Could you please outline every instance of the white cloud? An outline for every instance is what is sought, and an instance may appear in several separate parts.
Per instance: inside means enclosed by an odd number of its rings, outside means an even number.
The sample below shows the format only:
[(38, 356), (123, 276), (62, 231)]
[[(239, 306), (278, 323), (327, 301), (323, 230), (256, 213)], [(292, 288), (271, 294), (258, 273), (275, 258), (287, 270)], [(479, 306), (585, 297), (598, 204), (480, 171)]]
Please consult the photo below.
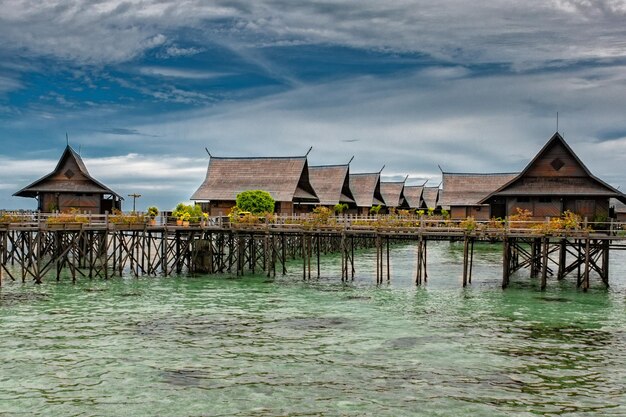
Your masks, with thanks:
[(450, 62), (473, 63), (495, 62), (512, 64), (518, 68), (536, 67), (554, 61), (625, 57), (626, 29), (623, 24), (626, 6), (624, 1), (533, 0), (521, 2), (510, 0), (496, 0), (477, 2), (446, 0), (434, 3), (426, 0), (346, 0), (341, 2), (311, 1), (257, 0), (253, 2), (189, 0), (181, 3), (177, 0), (148, 0), (93, 2), (86, 0), (54, 0), (40, 1), (35, 8), (30, 0), (13, 0), (4, 3), (0, 24), (0, 33), (5, 49), (92, 63), (106, 63), (126, 61), (156, 46), (165, 46), (164, 55), (181, 56), (197, 53), (200, 48), (179, 46), (176, 37), (179, 30), (193, 30), (197, 43), (207, 41), (239, 44), (241, 49), (271, 45), (318, 43), (362, 48), (425, 53)]
[(229, 74), (206, 71), (200, 71), (177, 68), (157, 67), (149, 66), (151, 67), (143, 67), (139, 69), (139, 72), (146, 75), (158, 76), (172, 78), (201, 79), (208, 79), (221, 77)]

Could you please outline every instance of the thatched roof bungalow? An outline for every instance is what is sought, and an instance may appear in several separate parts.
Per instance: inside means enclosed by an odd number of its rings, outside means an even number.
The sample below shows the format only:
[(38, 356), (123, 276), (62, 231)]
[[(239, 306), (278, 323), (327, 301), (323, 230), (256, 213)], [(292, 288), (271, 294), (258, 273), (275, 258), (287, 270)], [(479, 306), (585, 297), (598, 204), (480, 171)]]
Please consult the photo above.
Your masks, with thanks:
[(276, 212), (289, 214), (308, 211), (310, 206), (319, 203), (319, 199), (309, 180), (309, 170), (306, 156), (288, 157), (218, 157), (212, 156), (209, 163), (205, 180), (190, 198), (203, 205), (203, 210), (209, 212), (211, 216), (227, 214), (236, 203), (236, 196), (243, 191), (254, 190), (261, 190), (269, 192), (276, 202), (275, 208)]
[(605, 220), (609, 214), (609, 199), (614, 198), (626, 203), (626, 196), (615, 188), (594, 176), (573, 151), (557, 131), (524, 169), (523, 171), (482, 198), (478, 200), (478, 204), (489, 204), (494, 212), (511, 215), (516, 213), (517, 208), (529, 210), (535, 218), (543, 218), (549, 216), (558, 216), (568, 210), (590, 220)]
[(380, 172), (368, 173), (350, 174), (350, 187), (354, 197), (358, 210), (358, 214), (363, 215), (368, 215), (371, 207), (378, 205), (384, 206), (385, 202), (380, 190)]
[(405, 185), (405, 181), (388, 182), (380, 181), (380, 191), (387, 208), (404, 209), (408, 209), (409, 207), (404, 194)]
[(95, 214), (103, 214), (114, 209), (121, 209), (122, 197), (90, 175), (80, 155), (73, 150), (68, 144), (53, 171), (15, 193), (14, 196), (36, 198), (38, 202), (38, 210), (44, 212), (60, 211), (64, 212), (73, 209)]
[(335, 165), (309, 166), (309, 180), (319, 199), (319, 204), (331, 208), (338, 204), (346, 204), (351, 208), (356, 208), (356, 203), (350, 187), (349, 178), (350, 180), (349, 164)]
[(423, 196), (424, 186), (405, 186), (403, 191), (406, 203), (410, 209), (423, 209), (427, 208)]
[(440, 190), (439, 186), (427, 187), (425, 186), (423, 190), (423, 198), (426, 209), (433, 209), (436, 213), (441, 209), (440, 196)]
[(481, 220), (487, 220), (493, 216), (500, 217), (499, 213), (492, 213), (488, 204), (478, 202), (484, 198), (517, 175), (516, 173), (490, 173), (486, 174), (474, 173), (455, 173), (445, 172), (442, 174), (443, 180), (443, 186), (439, 203), (443, 209), (449, 210), (451, 219), (463, 219), (470, 216)]

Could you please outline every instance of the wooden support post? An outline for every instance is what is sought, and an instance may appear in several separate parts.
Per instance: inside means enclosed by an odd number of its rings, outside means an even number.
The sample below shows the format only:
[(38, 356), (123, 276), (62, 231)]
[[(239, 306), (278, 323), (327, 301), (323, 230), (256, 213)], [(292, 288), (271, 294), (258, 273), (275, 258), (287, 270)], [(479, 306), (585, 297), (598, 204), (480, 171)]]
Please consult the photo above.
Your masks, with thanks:
[(284, 233), (281, 235), (282, 243), (281, 251), (282, 261), (282, 275), (284, 275), (287, 273), (286, 266), (286, 251), (287, 241), (286, 236)]
[(590, 287), (590, 239), (588, 236), (585, 240), (585, 268), (583, 282), (583, 291), (587, 291)]
[(502, 284), (502, 288), (505, 289), (508, 287), (510, 279), (510, 256), (511, 252), (510, 247), (510, 241), (508, 237), (504, 237), (503, 242), (503, 269)]
[(542, 246), (543, 250), (542, 254), (541, 275), (541, 291), (545, 291), (547, 284), (547, 279), (548, 259), (548, 255), (549, 239), (544, 237)]
[(319, 279), (321, 274), (320, 273), (320, 268), (321, 270), (320, 263), (320, 257), (321, 245), (320, 240), (322, 235), (318, 232), (316, 239), (316, 251), (317, 271), (317, 278)]
[(416, 264), (417, 262), (416, 271), (416, 276), (415, 281), (416, 285), (421, 285), (422, 283), (422, 241), (423, 237), (421, 233), (420, 233), (418, 237), (418, 241), (416, 253)]
[(470, 244), (470, 248), (469, 267), (469, 274), (468, 281), (470, 285), (472, 282), (473, 261), (474, 249), (474, 243), (475, 239), (471, 238)]
[(561, 239), (559, 243), (559, 261), (557, 277), (558, 280), (562, 280), (564, 277), (566, 265), (566, 260), (567, 250), (566, 246), (567, 244), (567, 240), (565, 239)]
[(464, 288), (465, 287), (467, 286), (468, 274), (468, 269), (469, 263), (468, 259), (469, 245), (469, 239), (466, 235), (464, 239), (463, 260), (463, 280), (462, 284)]
[(610, 240), (604, 240), (602, 244), (602, 277), (603, 281), (607, 288), (609, 288), (609, 269), (610, 247)]
[(354, 248), (355, 250), (354, 241), (354, 236), (351, 236), (350, 240), (351, 242), (351, 255), (350, 259), (351, 271), (351, 280), (354, 280), (355, 273), (354, 260)]
[(389, 236), (387, 236), (386, 243), (386, 249), (387, 275), (387, 282), (391, 281), (390, 280), (390, 245)]
[(304, 233), (302, 233), (302, 281), (306, 281), (306, 243)]

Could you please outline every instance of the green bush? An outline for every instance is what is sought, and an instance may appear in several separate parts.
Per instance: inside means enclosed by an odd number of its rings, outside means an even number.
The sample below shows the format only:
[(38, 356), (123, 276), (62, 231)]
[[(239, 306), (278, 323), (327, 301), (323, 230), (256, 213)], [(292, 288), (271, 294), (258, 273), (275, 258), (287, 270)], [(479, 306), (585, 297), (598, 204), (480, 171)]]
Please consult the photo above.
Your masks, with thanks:
[(173, 211), (172, 216), (180, 220), (195, 222), (198, 222), (206, 217), (203, 212), (200, 205), (188, 205), (183, 203), (179, 203)]
[(260, 190), (249, 190), (238, 194), (236, 198), (236, 204), (239, 210), (249, 212), (253, 214), (258, 215), (265, 213), (273, 213), (274, 209), (275, 201), (268, 192)]

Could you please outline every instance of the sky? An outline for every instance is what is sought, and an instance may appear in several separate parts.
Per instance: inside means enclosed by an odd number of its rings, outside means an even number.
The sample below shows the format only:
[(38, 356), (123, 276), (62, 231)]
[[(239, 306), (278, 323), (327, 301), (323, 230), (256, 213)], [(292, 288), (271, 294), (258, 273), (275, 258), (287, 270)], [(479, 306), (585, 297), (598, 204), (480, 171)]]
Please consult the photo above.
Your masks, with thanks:
[[(67, 143), (80, 153), (92, 175), (122, 196), (138, 192), (137, 209), (155, 205), (164, 211), (189, 198), (205, 178), (210, 153), (217, 156), (291, 156), (309, 154), (309, 165), (351, 163), (351, 172), (376, 172), (384, 165), (383, 180), (398, 180), (410, 175), (407, 184), (439, 185), (440, 169), (451, 172), (520, 172), (551, 136), (558, 130), (594, 175), (623, 190), (626, 183), (626, 0), (484, 0), (476, 3), (463, 0), (323, 0), (130, 0), (0, 0), (0, 209), (36, 208), (34, 199), (12, 197), (13, 193), (53, 170)], [(131, 199), (126, 196), (125, 208), (130, 210)]]

